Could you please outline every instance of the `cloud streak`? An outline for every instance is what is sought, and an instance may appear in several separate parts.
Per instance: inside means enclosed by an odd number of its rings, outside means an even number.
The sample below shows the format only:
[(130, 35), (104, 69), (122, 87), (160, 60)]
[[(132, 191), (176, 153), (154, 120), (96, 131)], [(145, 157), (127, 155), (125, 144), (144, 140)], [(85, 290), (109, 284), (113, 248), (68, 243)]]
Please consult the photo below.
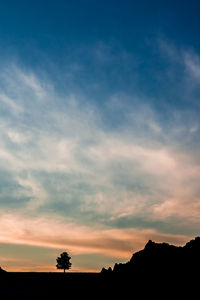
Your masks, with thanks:
[[(152, 100), (145, 95), (135, 95), (116, 92), (101, 107), (97, 101), (90, 101), (84, 91), (80, 94), (80, 89), (67, 91), (65, 95), (60, 94), (50, 80), (31, 71), (24, 71), (20, 66), (8, 64), (0, 73), (1, 82), (0, 87), (0, 176), (2, 183), (0, 194), (1, 231), (0, 236), (1, 242), (64, 249), (69, 248), (76, 256), (88, 253), (115, 257), (128, 258), (133, 251), (143, 246), (145, 239), (154, 238), (158, 240), (167, 239), (171, 241), (183, 242), (199, 228), (200, 196), (199, 183), (200, 166), (198, 146), (199, 121), (192, 107), (184, 106), (181, 111), (169, 105), (167, 100), (156, 108)], [(199, 57), (182, 51), (182, 56), (178, 58), (177, 51), (174, 47), (167, 57), (174, 63), (178, 59), (183, 82), (194, 80), (194, 86), (187, 89), (187, 93), (195, 103), (194, 91), (198, 85)], [(179, 226), (187, 221), (184, 232)], [(173, 219), (173, 230), (167, 231)], [(177, 95), (181, 95), (181, 90), (177, 87)], [(106, 59), (102, 55), (99, 59)], [(170, 46), (166, 49), (169, 53)], [(163, 119), (164, 115), (169, 117)]]
[[(46, 217), (42, 217), (38, 218), (34, 217), (25, 217), (21, 218), (21, 215), (14, 214), (2, 213), (0, 224), (0, 243), (22, 245), (37, 247), (42, 247), (47, 249), (66, 250), (70, 252), (76, 261), (76, 256), (89, 254), (92, 255), (97, 255), (97, 260), (99, 255), (106, 257), (110, 257), (115, 259), (128, 260), (133, 252), (142, 248), (147, 239), (150, 238), (160, 241), (164, 240), (175, 241), (175, 243), (182, 244), (189, 238), (185, 235), (179, 235), (161, 234), (157, 231), (148, 229), (143, 230), (133, 229), (100, 229), (83, 226), (78, 226), (70, 220), (68, 222), (61, 218), (50, 220)], [(2, 256), (1, 260), (3, 263), (8, 262), (12, 266), (14, 262), (21, 264), (25, 263), (30, 266), (38, 267), (36, 263), (27, 258), (25, 259), (20, 257), (15, 259), (6, 256)], [(78, 266), (75, 265), (76, 270)]]

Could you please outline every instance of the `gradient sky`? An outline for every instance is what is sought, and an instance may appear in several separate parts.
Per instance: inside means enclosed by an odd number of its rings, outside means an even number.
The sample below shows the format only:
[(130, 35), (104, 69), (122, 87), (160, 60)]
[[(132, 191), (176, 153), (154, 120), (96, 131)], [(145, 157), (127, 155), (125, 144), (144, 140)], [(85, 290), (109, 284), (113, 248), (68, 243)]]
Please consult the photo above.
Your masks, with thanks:
[(46, 0), (0, 0), (0, 266), (9, 271), (56, 271), (56, 257), (66, 250), (72, 258), (72, 271), (98, 271), (115, 263), (129, 260), (133, 252), (143, 248), (148, 239), (182, 245), (199, 234), (200, 224), (200, 59), (199, 17), (200, 5), (199, 0), (142, 0), (138, 1)]

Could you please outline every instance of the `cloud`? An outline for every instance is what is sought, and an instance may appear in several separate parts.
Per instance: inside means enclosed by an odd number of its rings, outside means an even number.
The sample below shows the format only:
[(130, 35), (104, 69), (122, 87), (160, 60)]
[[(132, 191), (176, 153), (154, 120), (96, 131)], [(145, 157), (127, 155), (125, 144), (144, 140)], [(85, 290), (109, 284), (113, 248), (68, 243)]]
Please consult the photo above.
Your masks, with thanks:
[[(69, 95), (61, 99), (49, 83), (42, 83), (33, 75), (25, 75), (17, 66), (14, 70), (17, 83), (14, 79), (13, 73), (7, 71), (8, 77), (4, 82), (12, 82), (12, 87), (16, 87), (17, 95), (11, 94), (20, 104), (23, 108), (23, 114), (13, 125), (13, 118), (8, 114), (2, 119), (1, 148), (2, 165), (5, 169), (16, 173), (16, 182), (28, 193), (35, 203), (45, 203), (46, 199), (52, 197), (39, 180), (46, 174), (50, 178), (54, 176), (54, 187), (59, 200), (59, 194), (56, 185), (61, 186), (60, 195), (65, 191), (69, 198), (74, 192), (70, 189), (82, 186), (82, 202), (81, 206), (83, 210), (91, 209), (90, 203), (94, 203), (92, 210), (105, 212), (112, 206), (115, 214), (118, 209), (121, 214), (138, 212), (138, 208), (143, 209), (154, 201), (148, 194), (144, 195), (143, 190), (150, 190), (153, 184), (153, 190), (158, 190), (155, 186), (156, 180), (161, 191), (166, 191), (172, 182), (176, 182), (176, 188), (181, 176), (185, 178), (189, 174), (181, 175), (180, 169), (185, 169), (184, 160), (187, 160), (187, 155), (181, 157), (181, 152), (169, 148), (174, 145), (173, 135), (177, 128), (171, 128), (171, 132), (166, 135), (164, 126), (158, 121), (157, 114), (148, 104), (140, 103), (136, 99), (137, 110), (133, 110), (128, 106), (127, 118), (119, 131), (115, 131), (114, 127), (105, 127), (101, 118), (102, 113), (78, 95)], [(42, 93), (44, 100), (38, 104), (38, 90), (42, 89), (41, 86), (47, 87)], [(67, 175), (71, 177), (69, 186), (65, 186), (64, 182)], [(63, 185), (61, 178), (57, 179), (54, 174), (63, 174)], [(141, 181), (140, 188), (135, 189), (134, 185)], [(161, 198), (158, 203), (163, 200), (161, 195), (152, 195)], [(119, 95), (119, 100), (121, 103), (123, 95)], [(123, 186), (119, 185), (124, 177)], [(21, 84), (19, 90), (18, 83), (19, 79)], [(125, 197), (125, 189), (129, 189)], [(198, 172), (198, 168), (195, 172), (195, 177)], [(81, 106), (84, 100), (84, 108)], [(116, 198), (116, 193), (120, 194)]]
[[(126, 261), (130, 258), (133, 252), (142, 249), (148, 238), (151, 238), (158, 241), (166, 240), (172, 242), (183, 244), (189, 237), (185, 235), (179, 235), (161, 234), (155, 230), (145, 229), (141, 230), (135, 229), (100, 229), (83, 226), (78, 226), (72, 221), (59, 218), (51, 220), (47, 217), (25, 217), (21, 218), (21, 215), (1, 212), (0, 228), (0, 241), (1, 243), (31, 246), (36, 247), (42, 247), (48, 249), (55, 249), (60, 251), (65, 250), (69, 251), (76, 263), (76, 256), (85, 255), (97, 255), (119, 259)], [(31, 262), (26, 254), (25, 258), (20, 257), (15, 259), (21, 264), (25, 263), (31, 266)], [(3, 256), (3, 262), (7, 261), (12, 265), (16, 261), (6, 256)], [(78, 268), (79, 266), (75, 264), (74, 268)], [(51, 256), (56, 255), (53, 251)]]
[[(91, 101), (84, 92), (80, 93), (80, 89), (72, 89), (63, 94), (59, 93), (51, 80), (32, 71), (23, 70), (18, 66), (8, 65), (0, 73), (1, 82), (0, 87), (0, 177), (3, 183), (0, 192), (1, 228), (1, 242), (65, 249), (67, 245), (76, 255), (96, 254), (115, 257), (128, 258), (131, 252), (143, 246), (147, 239), (169, 239), (169, 241), (185, 241), (191, 233), (196, 233), (199, 225), (199, 188), (200, 166), (198, 148), (199, 121), (192, 107), (183, 105), (181, 110), (168, 105), (168, 99), (164, 97), (158, 108), (152, 99), (146, 95), (128, 94), (117, 91), (99, 106), (99, 99)], [(198, 78), (198, 59), (183, 54), (181, 65), (179, 56), (179, 67), (186, 76)], [(174, 47), (170, 54), (174, 62), (177, 58)], [(194, 96), (191, 87), (187, 91), (187, 95)], [(179, 227), (184, 221), (188, 224), (183, 229)], [(107, 60), (98, 52), (99, 59)], [(174, 227), (170, 228), (169, 224), (173, 220)], [(180, 88), (177, 94), (182, 95)]]
[(186, 52), (184, 54), (184, 61), (186, 68), (187, 71), (190, 76), (197, 81), (198, 84), (200, 80), (200, 60), (198, 55), (194, 53), (190, 53)]

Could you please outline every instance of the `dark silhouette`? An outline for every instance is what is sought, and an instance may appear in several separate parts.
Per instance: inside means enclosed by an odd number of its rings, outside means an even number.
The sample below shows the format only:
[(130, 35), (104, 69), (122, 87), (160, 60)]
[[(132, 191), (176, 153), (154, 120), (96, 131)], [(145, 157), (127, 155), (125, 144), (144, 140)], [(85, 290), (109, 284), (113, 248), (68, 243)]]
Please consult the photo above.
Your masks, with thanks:
[(0, 267), (0, 274), (2, 274), (6, 273), (6, 271)]
[(56, 264), (57, 269), (63, 269), (64, 271), (65, 274), (65, 270), (69, 270), (70, 269), (72, 264), (71, 264), (70, 260), (71, 258), (68, 254), (67, 252), (63, 252), (56, 260), (57, 262), (57, 266)]
[[(114, 267), (107, 270), (103, 267), (102, 272), (96, 273), (78, 273), (69, 272), (64, 275), (57, 272), (48, 273), (34, 272), (21, 272), (17, 273), (11, 272), (0, 272), (0, 298), (5, 299), (10, 299), (14, 297), (22, 299), (40, 299), (48, 297), (79, 298), (88, 299), (131, 299), (179, 299), (183, 298), (192, 299), (197, 299), (199, 294), (200, 280), (200, 237), (197, 237), (189, 242), (185, 246), (179, 247), (165, 243), (157, 243), (150, 240), (143, 249), (133, 254), (130, 260), (125, 263), (115, 264)], [(61, 260), (57, 260), (61, 269), (67, 270), (66, 265), (61, 264)], [(67, 267), (71, 266), (69, 255), (67, 253), (68, 261)], [(62, 258), (62, 253), (59, 258)]]
[[(105, 278), (109, 278), (111, 283), (112, 282), (124, 288), (123, 295), (130, 289), (130, 285), (134, 287), (134, 293), (143, 297), (148, 297), (151, 290), (154, 292), (153, 299), (155, 298), (161, 299), (162, 297), (172, 299), (175, 295), (179, 299), (184, 296), (189, 296), (189, 300), (193, 298), (192, 295), (199, 292), (200, 253), (200, 237), (196, 237), (195, 239), (190, 241), (183, 247), (171, 245), (167, 243), (156, 243), (150, 240), (149, 240), (144, 249), (133, 254), (130, 260), (126, 263), (115, 264), (112, 271), (103, 269), (102, 274)], [(164, 292), (158, 297), (155, 296), (158, 290)]]
[[(200, 270), (200, 237), (197, 237), (193, 240), (192, 240), (182, 247), (178, 247), (167, 243), (156, 243), (150, 240), (148, 242), (145, 246), (144, 249), (133, 254), (130, 260), (126, 263), (115, 264), (112, 273), (116, 274), (131, 275), (140, 275), (147, 276), (154, 273), (159, 274), (166, 274), (172, 272), (180, 275), (184, 273), (185, 274), (186, 270), (191, 274), (194, 269)], [(106, 273), (110, 273), (110, 267), (107, 271), (104, 267), (101, 272), (105, 274)], [(173, 274), (170, 275), (173, 276)]]

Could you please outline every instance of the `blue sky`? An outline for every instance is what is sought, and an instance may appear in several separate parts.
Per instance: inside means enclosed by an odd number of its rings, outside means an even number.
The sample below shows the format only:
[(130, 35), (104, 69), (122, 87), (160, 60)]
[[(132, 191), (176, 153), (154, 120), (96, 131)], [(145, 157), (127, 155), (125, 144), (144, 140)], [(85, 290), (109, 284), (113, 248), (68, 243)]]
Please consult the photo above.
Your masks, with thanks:
[(133, 252), (142, 248), (148, 239), (180, 244), (199, 234), (200, 189), (199, 132), (200, 128), (199, 113), (200, 70), (199, 1), (22, 1), (0, 1), (0, 8), (0, 215), (0, 265), (8, 270), (55, 271), (55, 258), (66, 249), (72, 257), (73, 271), (99, 270), (104, 266), (112, 266), (115, 262), (128, 260)]

